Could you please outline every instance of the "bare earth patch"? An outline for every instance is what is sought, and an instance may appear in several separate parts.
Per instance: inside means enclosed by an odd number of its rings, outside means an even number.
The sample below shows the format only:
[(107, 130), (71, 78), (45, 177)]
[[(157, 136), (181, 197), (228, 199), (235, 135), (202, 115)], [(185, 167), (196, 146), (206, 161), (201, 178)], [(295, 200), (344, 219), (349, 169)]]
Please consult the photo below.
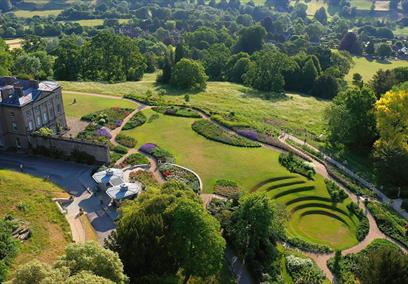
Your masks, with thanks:
[(83, 121), (78, 118), (69, 118), (68, 116), (67, 121), (68, 126), (70, 129), (66, 134), (65, 132), (64, 137), (68, 137), (67, 138), (71, 137), (75, 138), (79, 133), (80, 132), (84, 130), (89, 123), (90, 122)]

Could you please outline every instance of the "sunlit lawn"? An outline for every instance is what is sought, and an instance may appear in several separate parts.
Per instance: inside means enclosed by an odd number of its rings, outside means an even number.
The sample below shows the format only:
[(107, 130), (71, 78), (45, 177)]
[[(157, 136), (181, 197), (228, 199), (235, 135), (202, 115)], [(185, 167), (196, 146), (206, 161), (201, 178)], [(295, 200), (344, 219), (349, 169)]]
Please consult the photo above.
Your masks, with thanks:
[[(86, 95), (79, 94), (75, 93), (69, 93), (63, 92), (63, 99), (64, 103), (65, 113), (67, 117), (79, 118), (86, 114), (96, 111), (112, 107), (116, 107), (131, 108), (136, 109), (136, 104), (132, 102), (119, 98), (116, 99), (112, 98), (97, 97)], [(76, 102), (74, 105), (74, 98)]]
[(56, 16), (62, 12), (62, 10), (39, 10), (35, 11), (27, 10), (17, 10), (12, 12), (18, 17), (26, 18), (30, 18), (36, 16), (44, 17), (51, 16)]

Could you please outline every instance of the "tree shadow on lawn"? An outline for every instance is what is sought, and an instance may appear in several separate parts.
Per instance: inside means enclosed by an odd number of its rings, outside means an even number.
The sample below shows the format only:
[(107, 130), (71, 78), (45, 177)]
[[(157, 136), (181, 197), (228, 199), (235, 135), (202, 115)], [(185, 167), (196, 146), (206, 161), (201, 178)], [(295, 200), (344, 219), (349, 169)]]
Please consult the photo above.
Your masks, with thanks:
[(155, 91), (159, 94), (162, 90), (165, 91), (165, 95), (172, 96), (178, 96), (193, 95), (198, 94), (205, 91), (201, 90), (193, 89), (183, 89), (172, 86), (169, 84), (164, 84), (156, 82), (153, 83), (154, 91)]
[(238, 90), (242, 93), (241, 97), (246, 98), (258, 98), (269, 101), (275, 102), (288, 100), (289, 98), (285, 93), (267, 92), (260, 91), (245, 87), (242, 87)]

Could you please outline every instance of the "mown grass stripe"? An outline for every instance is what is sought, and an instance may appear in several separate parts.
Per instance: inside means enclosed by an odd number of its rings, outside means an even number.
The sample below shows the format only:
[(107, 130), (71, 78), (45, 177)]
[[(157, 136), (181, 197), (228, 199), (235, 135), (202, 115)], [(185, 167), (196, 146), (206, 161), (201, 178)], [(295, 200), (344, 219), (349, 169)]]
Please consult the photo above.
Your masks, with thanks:
[(299, 181), (295, 181), (283, 183), (273, 185), (268, 187), (266, 190), (269, 191), (276, 189), (281, 189), (279, 188), (287, 187), (293, 185), (303, 184), (307, 182), (300, 180)]
[(332, 202), (332, 200), (330, 198), (317, 196), (304, 196), (300, 197), (293, 199), (290, 200), (285, 203), (286, 206), (289, 206), (295, 203), (305, 201), (317, 201)]
[(299, 193), (300, 192), (314, 190), (315, 188), (315, 186), (302, 186), (304, 187), (299, 187), (289, 190), (285, 190), (287, 191), (280, 192), (273, 196), (274, 199), (277, 199), (284, 196), (295, 193)]
[(257, 190), (263, 186), (269, 183), (271, 183), (277, 181), (289, 179), (295, 178), (297, 176), (280, 176), (278, 177), (270, 178), (260, 182), (254, 186), (251, 190), (251, 192), (253, 192)]

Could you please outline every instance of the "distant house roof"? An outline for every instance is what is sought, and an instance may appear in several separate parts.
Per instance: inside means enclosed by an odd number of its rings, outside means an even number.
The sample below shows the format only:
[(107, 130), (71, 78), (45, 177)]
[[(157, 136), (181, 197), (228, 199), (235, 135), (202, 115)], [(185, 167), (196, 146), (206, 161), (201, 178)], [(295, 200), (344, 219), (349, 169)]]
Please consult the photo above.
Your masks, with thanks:
[(31, 102), (38, 100), (47, 92), (51, 92), (55, 90), (60, 87), (58, 83), (53, 81), (44, 81), (39, 83), (34, 80), (26, 80), (18, 79), (14, 77), (0, 77), (0, 92), (3, 93), (4, 92), (8, 94), (0, 96), (0, 105), (6, 105), (18, 107), (21, 107)]
[(121, 169), (109, 168), (108, 169), (95, 173), (92, 177), (95, 181), (96, 182), (100, 184), (110, 184), (114, 186), (123, 183), (123, 172)]
[(139, 181), (134, 183), (123, 183), (119, 185), (108, 188), (106, 192), (110, 198), (114, 200), (119, 201), (132, 197), (139, 194), (142, 190), (142, 185)]

